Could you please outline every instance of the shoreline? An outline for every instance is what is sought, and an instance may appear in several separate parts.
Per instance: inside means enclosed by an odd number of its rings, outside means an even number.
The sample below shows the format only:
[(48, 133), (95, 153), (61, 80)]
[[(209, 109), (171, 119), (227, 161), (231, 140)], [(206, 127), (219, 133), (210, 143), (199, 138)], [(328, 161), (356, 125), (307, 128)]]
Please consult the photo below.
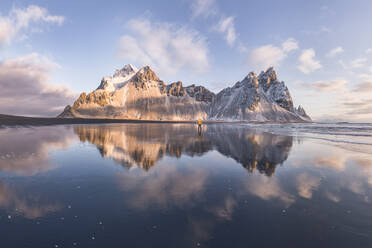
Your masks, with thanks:
[[(122, 123), (154, 123), (161, 124), (159, 123), (178, 124), (196, 124), (197, 120), (193, 121), (183, 121), (161, 120), (146, 120), (124, 119), (114, 119), (92, 118), (67, 118), (45, 117), (30, 117), (20, 116), (6, 115), (0, 114), (0, 126), (39, 126), (58, 125), (81, 124), (99, 124)], [(219, 123), (232, 124), (265, 124), (276, 123), (280, 124), (289, 123), (303, 123), (301, 122), (271, 122), (239, 121), (203, 120), (203, 124), (215, 124)]]

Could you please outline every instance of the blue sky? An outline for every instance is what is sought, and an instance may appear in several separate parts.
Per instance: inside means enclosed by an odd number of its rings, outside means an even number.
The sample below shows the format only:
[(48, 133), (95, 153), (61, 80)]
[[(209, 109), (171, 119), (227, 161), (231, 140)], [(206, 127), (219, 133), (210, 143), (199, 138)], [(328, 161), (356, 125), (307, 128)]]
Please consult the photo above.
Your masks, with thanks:
[[(110, 75), (125, 64), (131, 63), (139, 67), (149, 64), (164, 82), (182, 81), (186, 84), (201, 84), (216, 92), (242, 79), (251, 71), (259, 72), (271, 65), (275, 66), (279, 79), (286, 82), (296, 105), (301, 104), (315, 120), (325, 119), (359, 121), (372, 121), (372, 98), (368, 96), (372, 91), (372, 34), (370, 26), (372, 22), (372, 1), (365, 0), (353, 1), (346, 0), (330, 1), (322, 0), (302, 1), (298, 0), (230, 1), (207, 0), (155, 1), (59, 1), (55, 0), (13, 1), (0, 1), (0, 84), (11, 85), (15, 90), (37, 84), (39, 91), (53, 99), (58, 99), (50, 111), (39, 111), (41, 107), (49, 103), (36, 98), (37, 90), (31, 89), (22, 97), (20, 93), (15, 93), (23, 100), (29, 102), (31, 115), (48, 115), (59, 111), (66, 101), (70, 105), (77, 93), (90, 91), (96, 88), (103, 76)], [(12, 93), (10, 89), (6, 96), (0, 96), (0, 104), (11, 105), (0, 110), (12, 114), (26, 114), (27, 109), (16, 106), (21, 104), (15, 97), (9, 98)], [(29, 67), (35, 66), (39, 75), (30, 74)], [(38, 103), (31, 107), (33, 99)]]

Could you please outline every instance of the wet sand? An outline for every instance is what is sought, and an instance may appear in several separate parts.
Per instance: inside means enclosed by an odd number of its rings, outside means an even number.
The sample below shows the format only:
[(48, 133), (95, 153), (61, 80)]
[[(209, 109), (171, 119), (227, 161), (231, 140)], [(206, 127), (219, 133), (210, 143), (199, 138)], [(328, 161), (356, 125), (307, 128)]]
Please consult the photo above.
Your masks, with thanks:
[[(181, 121), (159, 120), (145, 120), (123, 119), (112, 119), (90, 118), (64, 118), (42, 117), (29, 117), (8, 115), (0, 114), (0, 126), (33, 126), (56, 125), (81, 124), (88, 124), (123, 123), (183, 123), (196, 124), (197, 120), (193, 121)], [(235, 124), (244, 123), (259, 124), (280, 123), (278, 122), (269, 122), (247, 121), (228, 121), (208, 120), (204, 120), (202, 124), (221, 123), (237, 123)], [(296, 123), (295, 121), (290, 123)]]

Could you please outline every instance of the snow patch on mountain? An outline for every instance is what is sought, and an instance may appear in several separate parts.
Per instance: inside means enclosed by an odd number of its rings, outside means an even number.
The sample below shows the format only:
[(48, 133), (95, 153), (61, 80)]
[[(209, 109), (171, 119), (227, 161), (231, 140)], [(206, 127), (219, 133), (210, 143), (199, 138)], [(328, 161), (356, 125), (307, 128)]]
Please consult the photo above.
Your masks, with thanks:
[(113, 76), (108, 77), (104, 77), (102, 78), (100, 86), (96, 90), (101, 89), (112, 92), (124, 86), (138, 71), (138, 69), (134, 66), (130, 64), (126, 65), (121, 69), (117, 69), (114, 73)]

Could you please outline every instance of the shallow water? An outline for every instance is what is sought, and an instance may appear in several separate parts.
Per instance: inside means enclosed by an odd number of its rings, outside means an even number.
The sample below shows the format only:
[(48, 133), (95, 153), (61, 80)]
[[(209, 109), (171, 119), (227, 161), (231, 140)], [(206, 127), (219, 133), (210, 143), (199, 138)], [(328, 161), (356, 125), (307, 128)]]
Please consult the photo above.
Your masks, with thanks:
[(242, 247), (372, 247), (372, 136), (372, 127), (362, 124), (224, 125), (205, 125), (200, 134), (193, 124), (107, 124), (103, 125), (79, 125), (0, 129), (0, 247)]

